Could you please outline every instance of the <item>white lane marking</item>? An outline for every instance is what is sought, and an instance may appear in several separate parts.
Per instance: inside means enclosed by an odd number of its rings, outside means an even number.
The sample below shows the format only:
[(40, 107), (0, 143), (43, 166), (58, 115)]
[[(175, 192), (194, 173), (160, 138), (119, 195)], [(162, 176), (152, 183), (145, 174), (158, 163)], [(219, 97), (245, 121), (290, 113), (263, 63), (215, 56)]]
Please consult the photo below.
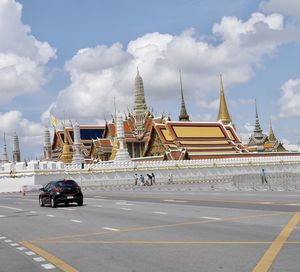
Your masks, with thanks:
[(15, 204), (23, 204), (23, 202), (12, 202)]
[(76, 211), (76, 209), (72, 208), (59, 208), (59, 210), (63, 210), (72, 211)]
[(199, 217), (203, 219), (214, 220), (221, 220), (221, 218), (211, 217)]
[(37, 262), (41, 262), (45, 261), (45, 259), (41, 257), (36, 257), (32, 259)]
[(12, 243), (9, 245), (16, 247), (14, 246), (19, 246), (19, 244), (17, 243)]
[(70, 220), (73, 222), (78, 223), (82, 223), (82, 221), (78, 220)]
[(0, 215), (0, 218), (4, 218), (8, 216), (6, 215)]
[(55, 217), (55, 215), (49, 214), (46, 216), (51, 217)]
[(127, 208), (120, 208), (121, 210), (125, 210), (128, 211), (133, 209)]
[(274, 202), (260, 202), (260, 204), (274, 204)]
[(29, 256), (36, 255), (35, 253), (31, 251), (28, 251), (24, 253)]
[(300, 195), (300, 194), (298, 195), (294, 195), (290, 194), (292, 195), (286, 195), (289, 197), (299, 197)]
[(6, 237), (5, 236), (1, 236), (0, 239), (1, 240), (6, 239)]
[(163, 200), (164, 202), (168, 202), (181, 203), (185, 203), (188, 201), (178, 200)]
[(40, 266), (44, 267), (46, 269), (55, 269), (56, 267), (54, 265), (50, 264), (44, 264)]
[(168, 212), (164, 212), (156, 211), (158, 212), (154, 212), (152, 213), (164, 215), (168, 214)]
[(100, 205), (91, 205), (94, 207), (97, 207), (100, 208), (104, 206)]
[(36, 211), (30, 211), (31, 214), (36, 214), (38, 212)]
[(98, 196), (94, 196), (94, 198), (101, 199), (106, 199), (108, 197)]
[(105, 230), (116, 231), (120, 231), (120, 229), (113, 228), (107, 227), (103, 227), (101, 228)]
[(13, 240), (4, 240), (4, 242), (9, 243), (13, 242), (11, 241)]
[(18, 247), (17, 249), (21, 251), (27, 249), (24, 247)]
[(0, 206), (0, 208), (13, 209), (11, 210), (24, 211), (21, 209), (7, 206)]
[(300, 206), (300, 203), (289, 203), (287, 204), (284, 205), (291, 206)]
[(123, 205), (132, 206), (136, 204), (128, 203), (125, 201), (120, 201), (122, 202), (116, 202), (115, 204), (119, 205)]

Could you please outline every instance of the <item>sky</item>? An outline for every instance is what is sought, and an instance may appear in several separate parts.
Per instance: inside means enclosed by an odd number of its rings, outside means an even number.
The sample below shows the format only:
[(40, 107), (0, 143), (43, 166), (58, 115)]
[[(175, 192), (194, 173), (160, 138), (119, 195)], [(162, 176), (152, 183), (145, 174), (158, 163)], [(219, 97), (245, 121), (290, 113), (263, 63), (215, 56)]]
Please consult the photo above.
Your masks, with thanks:
[(300, 140), (300, 64), (299, 60), (300, 46), (300, 2), (296, 0), (157, 0), (147, 1), (129, 0), (123, 1), (81, 0), (0, 0), (0, 144), (3, 145), (3, 136), (5, 132), (9, 156), (12, 157), (12, 138), (15, 131), (19, 136), (22, 159), (40, 158), (42, 152), (44, 127), (51, 127), (49, 116), (53, 115), (59, 120), (76, 120), (81, 124), (103, 124), (105, 120), (111, 121), (115, 96), (118, 111), (125, 112), (132, 110), (134, 101), (134, 82), (137, 66), (143, 79), (147, 105), (158, 115), (170, 114), (172, 120), (178, 120), (180, 108), (180, 89), (179, 70), (181, 70), (186, 107), (192, 121), (216, 121), (219, 102), (219, 75), (222, 74), (229, 111), (238, 133), (246, 143), (255, 125), (255, 98), (257, 102), (260, 123), (264, 133), (268, 134), (270, 121), (276, 136), (291, 150), (296, 150)]

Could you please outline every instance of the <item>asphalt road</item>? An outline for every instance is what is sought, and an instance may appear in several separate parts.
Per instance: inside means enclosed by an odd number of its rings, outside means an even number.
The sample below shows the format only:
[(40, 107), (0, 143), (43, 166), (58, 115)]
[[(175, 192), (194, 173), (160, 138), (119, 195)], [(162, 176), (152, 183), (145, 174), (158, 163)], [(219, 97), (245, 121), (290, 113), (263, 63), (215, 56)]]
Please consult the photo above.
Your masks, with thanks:
[(30, 194), (24, 197), (18, 194), (0, 194), (0, 272), (26, 271), (89, 271), (120, 272), (187, 271), (191, 272), (208, 271), (260, 271), (300, 272), (299, 254), (300, 250), (300, 192), (252, 192), (192, 191), (154, 191), (146, 188), (142, 190), (85, 191), (84, 206), (38, 207), (37, 194)]

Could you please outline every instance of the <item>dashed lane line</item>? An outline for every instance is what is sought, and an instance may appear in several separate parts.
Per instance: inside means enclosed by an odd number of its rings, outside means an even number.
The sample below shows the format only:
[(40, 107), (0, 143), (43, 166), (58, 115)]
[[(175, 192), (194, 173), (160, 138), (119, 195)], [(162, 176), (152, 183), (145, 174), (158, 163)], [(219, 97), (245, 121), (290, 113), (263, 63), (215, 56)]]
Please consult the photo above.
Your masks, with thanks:
[(100, 205), (91, 205), (94, 207), (97, 207), (100, 208), (104, 206)]
[(102, 229), (112, 231), (120, 231), (120, 229), (113, 228), (107, 227), (102, 227)]
[(166, 202), (179, 203), (185, 203), (188, 201), (182, 200), (176, 200), (169, 199), (165, 200), (162, 201)]
[(82, 221), (78, 220), (70, 220), (73, 222), (78, 223), (82, 223)]
[(47, 261), (42, 257), (36, 257), (32, 259), (37, 262), (42, 262)]
[(23, 211), (23, 209), (16, 208), (8, 206), (0, 206), (0, 208), (4, 208), (18, 211)]
[(14, 247), (19, 246), (19, 244), (17, 243), (11, 243), (10, 245)]
[(133, 209), (130, 208), (119, 208), (122, 210), (129, 211)]
[(25, 250), (27, 248), (23, 247), (18, 247), (17, 249), (21, 251)]
[(46, 251), (27, 241), (23, 241), (20, 243), (24, 246), (50, 262), (50, 264), (46, 264), (42, 265), (45, 269), (53, 269), (56, 267), (60, 269), (64, 272), (79, 272), (78, 270), (66, 263), (62, 260)]
[[(178, 223), (169, 224), (157, 225), (138, 227), (129, 228), (120, 230), (120, 232), (132, 232), (148, 230), (154, 229), (158, 229), (176, 227), (191, 225), (200, 224), (209, 224), (215, 222), (227, 222), (247, 219), (265, 217), (276, 216), (286, 214), (286, 212), (275, 212), (273, 213), (268, 213), (251, 215), (243, 216), (236, 216), (225, 218), (220, 219), (222, 220), (209, 220), (193, 221), (189, 221)], [(97, 231), (95, 232), (88, 232), (77, 234), (62, 236), (56, 236), (49, 238), (49, 237), (42, 239), (37, 240), (33, 240), (30, 242), (38, 243), (42, 243), (49, 242), (60, 239), (76, 238), (89, 237), (104, 234), (108, 234), (113, 232), (109, 232)]]
[(165, 212), (157, 211), (152, 213), (156, 214), (165, 215), (169, 213), (167, 212)]
[(8, 239), (7, 240), (3, 240), (5, 241), (3, 242), (10, 243), (13, 241)]
[(222, 218), (212, 217), (208, 217), (202, 216), (204, 217), (199, 217), (203, 219), (214, 220), (222, 220)]
[(26, 251), (25, 254), (27, 254), (25, 255), (32, 256), (37, 254), (32, 251)]
[(76, 211), (76, 209), (72, 208), (58, 208), (58, 210), (63, 210), (72, 211)]
[(55, 217), (55, 215), (49, 214), (48, 213), (47, 217), (51, 217), (51, 218)]
[(0, 215), (0, 218), (6, 218), (8, 216), (6, 215)]
[(122, 205), (131, 206), (136, 205), (132, 203), (128, 203), (125, 201), (121, 201), (119, 202), (115, 202), (116, 205)]
[(4, 236), (0, 236), (0, 240), (6, 239), (6, 237)]
[(44, 268), (49, 270), (50, 269), (55, 269), (56, 267), (54, 265), (50, 264), (42, 264), (44, 265), (40, 265), (43, 267), (44, 267)]
[(300, 203), (289, 203), (287, 204), (284, 205), (291, 206), (300, 206)]

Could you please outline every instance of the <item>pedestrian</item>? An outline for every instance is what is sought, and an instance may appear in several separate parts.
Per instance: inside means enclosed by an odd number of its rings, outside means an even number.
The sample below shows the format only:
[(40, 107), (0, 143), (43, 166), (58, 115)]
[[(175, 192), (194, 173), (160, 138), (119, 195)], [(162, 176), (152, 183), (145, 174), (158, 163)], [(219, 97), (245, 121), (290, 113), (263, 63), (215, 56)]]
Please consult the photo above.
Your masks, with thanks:
[(138, 183), (138, 176), (136, 172), (134, 176), (135, 184), (136, 186)]
[(171, 172), (168, 176), (168, 182), (169, 184), (173, 183), (173, 176)]
[(152, 182), (152, 175), (148, 174), (147, 173), (148, 178), (148, 182), (151, 187), (153, 183)]
[(152, 175), (152, 183), (155, 184), (156, 184), (155, 176), (153, 172), (151, 175)]
[(140, 177), (140, 181), (143, 186), (145, 186), (145, 180), (143, 175), (141, 173)]
[(261, 175), (262, 185), (264, 185), (264, 183), (268, 184), (268, 182), (266, 178), (266, 173), (264, 169), (262, 169)]

